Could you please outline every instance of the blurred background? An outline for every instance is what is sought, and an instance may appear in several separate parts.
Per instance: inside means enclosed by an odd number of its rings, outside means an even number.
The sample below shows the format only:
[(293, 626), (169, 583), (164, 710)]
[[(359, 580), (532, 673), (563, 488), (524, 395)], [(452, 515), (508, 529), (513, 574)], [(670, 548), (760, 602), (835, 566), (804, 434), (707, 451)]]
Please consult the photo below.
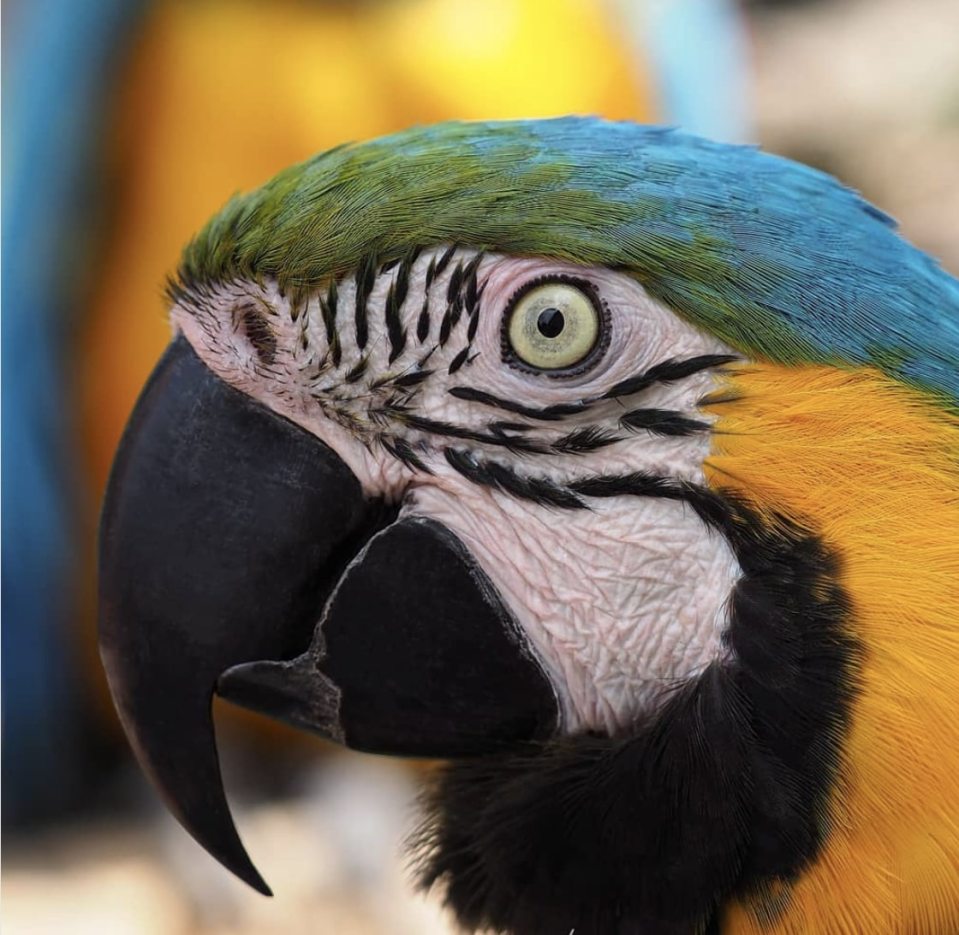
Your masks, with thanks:
[(255, 186), (284, 166), (335, 144), (447, 118), (502, 118), (584, 113), (675, 125), (722, 140), (751, 142), (830, 171), (900, 220), (905, 235), (959, 273), (959, 2), (941, 0), (175, 0), (8, 0), (3, 4), (2, 615), (2, 922), (5, 933), (439, 933), (452, 931), (435, 898), (413, 893), (399, 847), (412, 823), (418, 768), (339, 751), (231, 709), (217, 709), (226, 783), (247, 848), (278, 895), (266, 901), (228, 876), (165, 814), (131, 760), (107, 697), (95, 646), (95, 533), (97, 510), (114, 449), (139, 388), (169, 337), (161, 290), (183, 244), (232, 193)]

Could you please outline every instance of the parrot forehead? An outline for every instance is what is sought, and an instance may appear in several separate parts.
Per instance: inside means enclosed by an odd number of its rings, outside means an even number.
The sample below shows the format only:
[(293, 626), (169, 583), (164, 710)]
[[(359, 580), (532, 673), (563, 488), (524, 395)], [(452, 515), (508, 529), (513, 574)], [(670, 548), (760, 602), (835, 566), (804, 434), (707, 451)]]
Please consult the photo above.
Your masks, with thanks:
[(636, 277), (650, 294), (708, 332), (751, 357), (790, 364), (811, 362), (874, 367), (954, 408), (959, 400), (959, 283), (899, 236), (889, 218), (824, 173), (748, 147), (714, 143), (669, 129), (572, 117), (551, 120), (439, 124), (332, 150), (286, 170), (254, 192), (233, 198), (186, 249), (171, 296), (224, 281), (272, 279), (296, 301), (305, 301), (332, 278), (348, 274), (370, 255), (387, 262), (414, 247), (439, 243), (616, 268)]

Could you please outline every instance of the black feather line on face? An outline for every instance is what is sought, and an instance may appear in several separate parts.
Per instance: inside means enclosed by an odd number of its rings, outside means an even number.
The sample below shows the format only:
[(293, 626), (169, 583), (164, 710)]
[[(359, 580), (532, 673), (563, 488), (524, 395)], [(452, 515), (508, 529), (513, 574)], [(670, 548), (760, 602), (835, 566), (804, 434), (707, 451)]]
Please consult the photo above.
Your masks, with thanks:
[(572, 403), (553, 405), (539, 408), (527, 406), (472, 387), (460, 386), (450, 388), (448, 392), (456, 398), (475, 402), (539, 420), (551, 421), (586, 411), (598, 403), (638, 393), (656, 384), (679, 380), (704, 370), (720, 367), (737, 359), (731, 355), (702, 355), (684, 360), (668, 360), (655, 365), (642, 373), (618, 383), (601, 395), (584, 399)]
[(357, 346), (361, 351), (365, 349), (368, 339), (368, 300), (375, 283), (377, 266), (375, 257), (369, 254), (358, 266), (354, 277), (355, 287), (355, 333)]
[(430, 327), (429, 298), (428, 294), (424, 300), (417, 324), (417, 341), (421, 344), (427, 339)]
[(389, 361), (390, 365), (397, 359), (406, 347), (407, 334), (402, 325), (401, 311), (408, 293), (412, 269), (422, 250), (418, 247), (411, 250), (400, 260), (396, 276), (389, 289), (386, 301), (385, 314), (388, 336), (391, 347)]
[(389, 381), (392, 386), (399, 388), (411, 388), (419, 385), (432, 375), (435, 371), (428, 369), (422, 369), (408, 372), (392, 378)]
[(425, 276), (425, 290), (428, 292), (434, 280), (436, 273), (436, 257), (435, 256), (431, 256)]
[(401, 308), (405, 295), (405, 291), (401, 294), (395, 282), (389, 287), (385, 303), (385, 318), (389, 343), (391, 348), (388, 361), (391, 366), (406, 347), (406, 332), (402, 325)]
[(578, 493), (589, 497), (604, 498), (623, 496), (653, 497), (675, 500), (687, 500), (693, 489), (703, 489), (668, 477), (639, 471), (624, 475), (598, 475), (568, 482), (568, 486)]
[(557, 439), (550, 444), (552, 451), (558, 454), (583, 454), (598, 450), (623, 440), (621, 436), (616, 435), (598, 426), (587, 426), (575, 430)]
[(365, 373), (368, 367), (369, 361), (369, 357), (364, 355), (359, 360), (344, 377), (344, 383), (351, 384), (357, 382)]
[[(441, 324), (440, 341), (441, 346), (445, 343), (451, 330), (455, 329), (460, 320), (462, 311), (466, 310), (467, 320), (466, 345), (455, 355), (448, 368), (448, 374), (453, 375), (464, 366), (471, 364), (479, 354), (471, 354), (472, 346), (479, 324), (479, 305), (485, 286), (479, 287), (477, 281), (478, 269), (484, 255), (478, 252), (463, 269), (458, 286)], [(451, 290), (456, 276), (455, 271), (450, 283)]]
[[(713, 515), (717, 508), (710, 491), (693, 483), (639, 471), (623, 475), (593, 475), (558, 483), (547, 477), (522, 475), (511, 467), (494, 461), (479, 458), (470, 451), (446, 448), (444, 454), (449, 464), (463, 476), (482, 486), (493, 487), (517, 497), (547, 506), (566, 506), (577, 509), (586, 506), (580, 497), (603, 498), (623, 496), (650, 497), (689, 502), (706, 525), (713, 525), (723, 519), (726, 514)], [(533, 454), (556, 453), (556, 444), (566, 444), (566, 454), (579, 443), (588, 451), (590, 445), (601, 447), (607, 440), (594, 441), (589, 433), (581, 437), (575, 432), (552, 444), (523, 436), (486, 435), (409, 415), (403, 418), (410, 425), (432, 433), (508, 447), (513, 446), (519, 451)], [(544, 488), (553, 491), (548, 499), (541, 499), (538, 492)], [(509, 476), (510, 480), (505, 484), (492, 480)]]
[[(461, 262), (454, 267), (447, 284), (446, 295), (446, 308), (440, 324), (439, 337), (439, 346), (443, 348), (461, 320), (464, 310), (468, 312), (469, 322), (467, 344), (472, 341), (478, 322), (478, 306), (481, 293), (476, 280), (478, 268), (485, 254), (478, 252), (465, 265)], [(440, 274), (448, 262), (447, 255), (452, 256), (451, 252), (447, 250), (436, 269), (436, 276)]]
[(392, 439), (384, 436), (381, 440), (384, 448), (398, 460), (410, 468), (431, 475), (432, 471), (413, 450), (411, 445), (403, 439), (396, 438)]
[(332, 280), (328, 288), (326, 298), (320, 297), (321, 314), (324, 324), (328, 346), (332, 344), (335, 336), (337, 333), (336, 322), (338, 299), (338, 292), (335, 280)]
[[(459, 320), (462, 308), (462, 298), (458, 291), (452, 292), (448, 290), (446, 309), (440, 324), (439, 341), (440, 347), (444, 347)], [(456, 266), (450, 281), (450, 289), (457, 278), (461, 283), (462, 271), (462, 266)]]
[(457, 353), (451, 362), (448, 368), (448, 374), (453, 375), (466, 363), (469, 356), (470, 350), (469, 346), (466, 346)]
[(464, 307), (469, 315), (474, 315), (478, 309), (479, 300), (481, 293), (477, 280), (479, 267), (485, 254), (481, 252), (477, 252), (464, 268), (463, 273), (462, 291)]
[(467, 341), (469, 345), (474, 339), (478, 327), (479, 319), (478, 313), (475, 313), (470, 316), (469, 324), (467, 330)]
[[(445, 270), (458, 249), (456, 245), (450, 245), (436, 263), (433, 269), (434, 278), (441, 276)], [(432, 282), (432, 278), (429, 278), (428, 285)]]
[[(411, 429), (442, 438), (455, 438), (531, 455), (584, 455), (623, 441), (625, 437), (599, 425), (586, 425), (551, 440), (516, 433), (526, 433), (535, 428), (527, 424), (498, 421), (491, 422), (482, 430), (417, 415), (406, 407), (385, 412), (380, 404), (370, 410), (371, 416), (382, 415), (386, 421), (392, 419)], [(598, 475), (568, 482), (569, 492), (598, 497), (641, 495), (646, 496), (667, 496), (682, 500), (687, 494), (681, 484), (662, 477), (651, 478), (641, 472), (623, 476)], [(562, 486), (544, 477), (523, 478), (514, 468), (481, 461), (472, 453), (468, 463), (483, 468), (479, 473), (466, 471), (466, 476), (479, 483), (485, 469), (510, 471), (518, 479), (509, 487), (524, 499), (533, 499), (533, 492), (547, 482), (552, 490)], [(649, 430), (659, 434), (678, 435), (710, 430), (708, 424), (685, 418), (679, 413), (663, 410), (648, 410), (656, 414), (657, 427), (648, 426)], [(415, 390), (433, 371), (415, 370), (373, 384), (373, 389), (387, 385), (399, 389)], [(466, 347), (455, 357), (450, 366), (453, 373), (468, 361)], [(559, 498), (574, 507), (578, 505), (575, 497)], [(558, 505), (559, 499), (551, 494), (547, 505)], [(461, 468), (467, 461), (457, 461)]]
[(682, 360), (668, 360), (655, 365), (643, 373), (617, 383), (598, 399), (613, 399), (638, 393), (656, 384), (676, 381), (688, 377), (704, 370), (723, 366), (736, 360), (736, 356), (715, 354), (713, 355), (702, 355)]
[[(458, 473), (479, 485), (495, 489), (507, 494), (545, 506), (569, 509), (582, 509), (587, 507), (575, 494), (548, 478), (523, 476), (506, 466), (492, 461), (481, 461), (468, 451), (446, 448), (443, 453), (447, 461)], [(529, 439), (508, 439), (512, 443), (529, 443)]]
[(464, 278), (464, 267), (462, 263), (458, 263), (453, 270), (447, 285), (446, 300), (448, 306), (452, 306), (460, 297), (460, 290), (462, 286)]
[[(528, 454), (545, 454), (551, 451), (549, 444), (538, 440), (524, 437), (512, 437), (484, 432), (425, 417), (412, 413), (405, 412), (398, 420), (410, 428), (430, 435), (449, 438), (454, 438), (486, 444)], [(472, 454), (464, 451), (456, 451), (471, 463), (479, 463)]]
[(574, 415), (585, 411), (588, 407), (588, 403), (582, 402), (566, 404), (558, 404), (543, 408), (529, 407), (519, 403), (501, 398), (482, 390), (464, 386), (457, 386), (449, 389), (449, 394), (464, 401), (477, 402), (530, 418), (545, 421), (555, 421), (569, 415)]
[(414, 247), (404, 256), (397, 271), (396, 284), (397, 293), (399, 297), (399, 304), (402, 305), (408, 292), (410, 280), (413, 268), (422, 251), (421, 247)]
[(332, 280), (329, 285), (326, 296), (320, 298), (320, 308), (327, 340), (329, 361), (334, 369), (340, 366), (341, 360), (341, 344), (337, 328), (338, 292), (336, 281)]
[(828, 796), (834, 785), (861, 662), (861, 648), (848, 630), (848, 601), (838, 582), (838, 561), (818, 537), (780, 516), (765, 520), (742, 503), (705, 489), (689, 490), (694, 508), (727, 537), (745, 573), (733, 592), (727, 642), (734, 653), (731, 663), (715, 664), (668, 696), (659, 708), (614, 738), (585, 733), (494, 758), (456, 762), (439, 774), (425, 798), (426, 820), (413, 842), (422, 886), (443, 883), (447, 902), (464, 926), (528, 935), (576, 931), (577, 935), (716, 932), (721, 909), (733, 898), (756, 900), (763, 907), (788, 905), (788, 886), (820, 853), (829, 828)]
[(687, 436), (710, 431), (709, 423), (684, 416), (680, 413), (670, 410), (649, 408), (634, 410), (623, 415), (619, 421), (621, 427), (633, 430), (645, 430), (653, 434), (674, 437)]

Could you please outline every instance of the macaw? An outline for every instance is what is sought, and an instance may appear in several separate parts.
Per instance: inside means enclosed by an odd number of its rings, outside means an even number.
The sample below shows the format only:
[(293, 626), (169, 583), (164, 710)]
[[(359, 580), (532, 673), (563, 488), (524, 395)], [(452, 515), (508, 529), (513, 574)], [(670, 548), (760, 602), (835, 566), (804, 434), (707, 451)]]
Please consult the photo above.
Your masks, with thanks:
[[(578, 111), (647, 122), (671, 121), (727, 139), (748, 138), (748, 61), (744, 15), (737, 0), (685, 0), (668, 4), (582, 0), (324, 0), (203, 0), (53, 0), (21, 5), (10, 31), (8, 149), (3, 172), (10, 196), (4, 209), (3, 430), (3, 538), (19, 543), (3, 557), (3, 728), (8, 747), (17, 751), (3, 760), (5, 818), (22, 825), (77, 806), (113, 758), (115, 724), (96, 660), (93, 594), (74, 585), (92, 578), (94, 514), (124, 422), (168, 335), (157, 289), (177, 248), (228, 196), (329, 145), (439, 120), (546, 116)], [(544, 47), (554, 61), (575, 62), (576, 68), (542, 68)], [(273, 742), (277, 732), (265, 728), (256, 738)]]
[(210, 712), (212, 693), (362, 751), (447, 760), (428, 788), (414, 853), (423, 886), (438, 883), (463, 926), (519, 933), (945, 933), (959, 928), (959, 282), (899, 236), (890, 218), (826, 174), (749, 147), (715, 143), (674, 130), (573, 117), (553, 120), (435, 125), (325, 152), (228, 203), (187, 247), (168, 288), (174, 337), (141, 394), (118, 451), (103, 510), (100, 551), (101, 652), (119, 714), (140, 761), (186, 829), (217, 859), (260, 891), (270, 892), (242, 847), (223, 793)]
[[(655, 87), (661, 70), (680, 77), (663, 84), (667, 90), (709, 85), (708, 106), (717, 133), (746, 133), (732, 123), (722, 101), (738, 98), (733, 62), (742, 62), (741, 22), (731, 0), (723, 0), (727, 15), (673, 15), (709, 34), (711, 56), (684, 55), (669, 46), (651, 56), (664, 25), (653, 36), (640, 19), (623, 28), (607, 3), (576, 0), (411, 0), (365, 3), (227, 0), (153, 0), (146, 8), (127, 67), (113, 79), (123, 90), (114, 109), (110, 156), (120, 171), (110, 179), (111, 221), (93, 275), (89, 302), (76, 333), (76, 406), (88, 503), (100, 502), (113, 455), (140, 388), (169, 338), (158, 288), (181, 244), (234, 192), (248, 189), (285, 166), (342, 141), (383, 135), (407, 126), (458, 118), (508, 118), (582, 112), (643, 121), (696, 119), (690, 107), (658, 105)], [(83, 608), (81, 648), (95, 661), (95, 615), (93, 597)], [(544, 46), (557, 58), (578, 62), (562, 79), (537, 64)], [(111, 729), (115, 728), (102, 678), (87, 678)], [(290, 742), (262, 723), (254, 739), (277, 745)], [(711, 75), (680, 69), (683, 61), (708, 60)], [(156, 313), (131, 316), (128, 308), (156, 305)], [(92, 549), (82, 554), (88, 575), (95, 564)], [(89, 544), (94, 541), (91, 509)]]

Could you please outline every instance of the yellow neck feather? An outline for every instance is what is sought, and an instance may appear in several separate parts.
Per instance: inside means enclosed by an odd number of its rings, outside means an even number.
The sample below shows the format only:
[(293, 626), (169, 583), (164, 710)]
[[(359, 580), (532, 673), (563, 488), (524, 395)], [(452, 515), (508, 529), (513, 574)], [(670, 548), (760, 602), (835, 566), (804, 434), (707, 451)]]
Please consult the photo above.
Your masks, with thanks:
[(959, 416), (877, 372), (749, 364), (737, 369), (730, 378), (730, 400), (709, 406), (719, 418), (706, 476), (714, 487), (737, 491), (760, 509), (778, 509), (812, 527), (842, 557), (842, 582), (853, 604), (853, 627), (865, 650), (860, 694), (854, 703), (843, 768), (832, 798), (830, 827), (824, 851), (772, 912), (768, 902), (736, 905), (727, 914), (723, 931), (738, 933), (917, 933), (959, 932)]

